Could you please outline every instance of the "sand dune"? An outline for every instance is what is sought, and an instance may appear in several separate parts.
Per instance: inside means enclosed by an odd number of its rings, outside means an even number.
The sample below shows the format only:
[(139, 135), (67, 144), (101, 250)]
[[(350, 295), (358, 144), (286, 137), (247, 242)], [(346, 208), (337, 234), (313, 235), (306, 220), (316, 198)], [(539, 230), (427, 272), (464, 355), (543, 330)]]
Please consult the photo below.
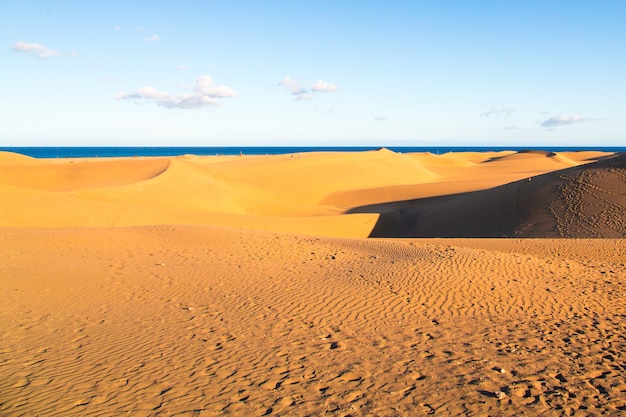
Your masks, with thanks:
[[(385, 149), (373, 152), (254, 156), (41, 160), (0, 152), (0, 415), (262, 416), (547, 415), (619, 415), (626, 412), (626, 344), (623, 334), (626, 300), (626, 154), (517, 152), (433, 154), (397, 154)], [(369, 236), (506, 236), (536, 239), (431, 238), (427, 239), (364, 239)]]
[(36, 164), (30, 160), (28, 164), (7, 165), (5, 161), (16, 162), (15, 158), (0, 158), (0, 184), (49, 191), (73, 191), (83, 189), (120, 186), (146, 180), (158, 176), (166, 170), (169, 164), (169, 160), (162, 158), (151, 159), (95, 161), (75, 161), (71, 160), (54, 163)]
[[(296, 216), (307, 218), (314, 216), (343, 214), (344, 209), (318, 203), (328, 195), (336, 192), (375, 185), (415, 184), (432, 181), (437, 177), (411, 158), (385, 150), (375, 152), (355, 153), (313, 153), (294, 158), (290, 155), (247, 157), (226, 157), (151, 159), (142, 160), (124, 159), (106, 161), (54, 162), (44, 161), (36, 165), (19, 166), (4, 164), (0, 170), (0, 194), (12, 204), (6, 208), (0, 221), (4, 225), (62, 226), (71, 225), (105, 226), (120, 225), (173, 224), (220, 224), (224, 214), (275, 217)], [(50, 196), (47, 212), (41, 213), (35, 201), (46, 197), (38, 191), (65, 191)], [(73, 216), (68, 213), (71, 207), (77, 208)], [(245, 219), (241, 219), (241, 224), (251, 224)], [(334, 225), (337, 219), (329, 219)], [(297, 226), (291, 231), (300, 231)]]
[[(376, 212), (382, 215), (372, 233), (372, 237), (549, 237), (626, 237), (626, 154), (590, 164), (552, 172), (481, 191), (393, 203), (380, 204), (350, 210), (351, 213)], [(525, 160), (533, 156), (516, 154), (497, 158), (498, 163), (506, 159)]]
[[(399, 154), (383, 149), (369, 152), (231, 157), (121, 158), (115, 159), (40, 160), (4, 153), (0, 158), (0, 196), (6, 203), (0, 210), (0, 226), (126, 226), (160, 224), (225, 224), (231, 224), (253, 229), (272, 230), (278, 224), (280, 231), (338, 236), (337, 227), (342, 220), (346, 221), (340, 232), (349, 237), (367, 237), (374, 227), (379, 213), (362, 214), (356, 218), (345, 213), (369, 211), (359, 207), (490, 189), (508, 183), (575, 165), (588, 163), (608, 154), (588, 153), (574, 158), (570, 155), (550, 155), (545, 152), (501, 152), (482, 155), (474, 153), (437, 155), (427, 154)], [(512, 197), (505, 186), (501, 210)]]

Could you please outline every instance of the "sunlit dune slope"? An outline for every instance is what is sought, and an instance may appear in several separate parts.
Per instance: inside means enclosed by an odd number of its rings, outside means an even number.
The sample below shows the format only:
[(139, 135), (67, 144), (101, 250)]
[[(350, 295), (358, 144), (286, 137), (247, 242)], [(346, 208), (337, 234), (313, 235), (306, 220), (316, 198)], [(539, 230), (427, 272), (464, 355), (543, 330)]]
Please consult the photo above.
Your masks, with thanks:
[[(7, 164), (0, 165), (0, 184), (29, 188), (46, 191), (73, 191), (82, 189), (120, 186), (146, 180), (157, 176), (164, 172), (169, 165), (169, 160), (165, 158), (151, 159), (101, 160), (83, 160), (75, 161), (71, 160), (41, 164), (36, 164), (32, 162), (13, 165)], [(0, 162), (19, 161), (15, 158), (0, 158)]]
[[(379, 220), (371, 235), (375, 237), (491, 237), (515, 236), (526, 237), (626, 237), (626, 153), (589, 164), (552, 172), (481, 191), (363, 207), (351, 210), (351, 213), (375, 212), (381, 215)], [(519, 160), (529, 156), (516, 154), (504, 157)]]
[(331, 153), (327, 152), (243, 158), (209, 166), (212, 170), (218, 170), (223, 178), (256, 187), (260, 191), (257, 200), (263, 203), (264, 208), (259, 207), (255, 210), (266, 211), (271, 207), (281, 212), (286, 210), (288, 215), (289, 207), (309, 205), (316, 205), (328, 195), (335, 192), (403, 184), (408, 185), (437, 182), (438, 176), (424, 167), (420, 161), (403, 154), (398, 154), (386, 149), (376, 151)]
[(345, 216), (339, 208), (318, 203), (326, 196), (334, 192), (376, 185), (413, 184), (436, 180), (436, 176), (412, 158), (384, 150), (356, 153), (316, 153), (297, 155), (234, 157), (194, 157), (98, 160), (44, 160), (30, 165), (17, 165), (8, 157), (0, 161), (0, 194), (7, 203), (2, 206), (2, 225), (34, 226), (95, 226), (165, 224), (229, 224), (243, 227), (328, 235), (367, 236), (376, 220), (376, 215)]

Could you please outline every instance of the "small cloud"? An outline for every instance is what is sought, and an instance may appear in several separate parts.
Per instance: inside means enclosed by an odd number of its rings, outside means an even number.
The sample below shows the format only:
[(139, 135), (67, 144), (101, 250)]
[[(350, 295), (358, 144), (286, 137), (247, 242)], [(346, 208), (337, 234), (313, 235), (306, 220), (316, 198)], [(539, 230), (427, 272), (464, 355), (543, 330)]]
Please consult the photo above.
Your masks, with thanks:
[(190, 67), (188, 65), (180, 64), (181, 65), (177, 65), (177, 69), (182, 70), (188, 70)]
[(237, 96), (237, 93), (227, 86), (216, 86), (209, 75), (202, 75), (197, 78), (195, 86), (188, 88), (191, 92), (179, 95), (172, 95), (165, 92), (161, 92), (150, 86), (143, 87), (133, 92), (127, 93), (119, 93), (114, 98), (118, 100), (143, 100), (154, 101), (158, 105), (166, 108), (191, 109), (203, 108), (208, 106), (212, 107), (216, 107), (220, 104), (219, 99)]
[(302, 90), (299, 84), (288, 76), (285, 76), (282, 80), (278, 82), (278, 85), (280, 85), (291, 91), (292, 94), (297, 94), (301, 92), (307, 90)]
[(118, 25), (114, 25), (116, 26), (113, 26), (113, 29), (117, 31), (122, 29), (122, 26)]
[(16, 52), (23, 52), (28, 53), (41, 59), (53, 57), (59, 55), (59, 53), (38, 43), (33, 43), (23, 42), (19, 41), (13, 45), (12, 50)]
[(155, 42), (160, 40), (159, 36), (157, 34), (154, 34), (152, 35), (144, 38), (145, 43), (146, 42)]
[(301, 87), (299, 83), (288, 76), (285, 76), (282, 80), (277, 84), (287, 89), (291, 94), (295, 96), (295, 100), (299, 101), (302, 100), (309, 100), (314, 98), (314, 93), (319, 92), (331, 92), (336, 91), (337, 87), (335, 85), (319, 80), (317, 82), (313, 83), (310, 90)]
[(502, 108), (498, 109), (492, 108), (491, 110), (481, 113), (481, 117), (487, 117), (496, 115), (501, 115), (505, 118), (509, 117), (512, 114), (516, 112), (516, 110), (511, 108)]
[(320, 80), (319, 80), (312, 84), (311, 89), (312, 91), (317, 92), (333, 92), (337, 90), (337, 86), (333, 84)]
[(383, 122), (387, 120), (387, 118), (386, 117), (382, 117), (378, 116), (379, 117), (375, 117), (374, 120), (379, 122)]
[(562, 126), (580, 123), (591, 121), (595, 121), (595, 119), (587, 118), (583, 117), (579, 115), (556, 115), (547, 119), (540, 123), (540, 126), (548, 128), (554, 128)]
[(313, 98), (313, 94), (309, 91), (305, 89), (300, 87), (300, 84), (287, 75), (280, 81), (279, 81), (278, 85), (282, 86), (292, 93), (291, 94), (295, 96), (295, 100), (308, 100)]

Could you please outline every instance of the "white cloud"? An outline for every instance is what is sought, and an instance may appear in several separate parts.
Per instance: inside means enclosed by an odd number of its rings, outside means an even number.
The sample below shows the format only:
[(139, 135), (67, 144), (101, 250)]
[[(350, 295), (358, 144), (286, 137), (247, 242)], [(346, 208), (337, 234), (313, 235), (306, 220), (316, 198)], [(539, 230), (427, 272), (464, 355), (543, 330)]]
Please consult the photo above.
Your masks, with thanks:
[(312, 84), (311, 89), (312, 91), (317, 92), (333, 92), (337, 90), (337, 86), (333, 84), (320, 80), (319, 80)]
[(116, 25), (112, 28), (117, 31), (122, 29), (122, 26), (118, 25)]
[(294, 80), (290, 77), (289, 76), (285, 76), (278, 84), (284, 87), (288, 90), (293, 94), (295, 95), (300, 94), (307, 93), (307, 90), (300, 87), (299, 83)]
[(300, 88), (299, 84), (295, 81), (290, 78), (292, 77), (286, 76), (278, 83), (278, 84), (286, 88), (292, 92), (293, 93), (297, 92)]
[(215, 86), (212, 78), (208, 75), (203, 75), (198, 77), (195, 88), (200, 94), (217, 98), (232, 97), (236, 96), (236, 94), (233, 90), (226, 86)]
[(556, 115), (547, 119), (540, 123), (540, 126), (548, 128), (555, 128), (561, 126), (569, 125), (583, 122), (594, 121), (595, 119), (586, 118), (579, 115)]
[(312, 84), (311, 89), (302, 88), (299, 83), (288, 76), (286, 76), (280, 81), (279, 81), (278, 85), (282, 86), (288, 90), (291, 94), (295, 96), (295, 100), (309, 100), (314, 97), (314, 93), (319, 92), (329, 92), (336, 91), (337, 87), (334, 85), (320, 80)]
[(497, 108), (493, 108), (488, 111), (481, 113), (481, 117), (487, 117), (495, 115), (501, 115), (505, 118), (509, 117), (512, 114), (516, 112), (516, 110), (511, 108), (503, 108), (495, 109)]
[(157, 34), (154, 34), (152, 35), (144, 38), (145, 43), (146, 42), (155, 42), (160, 40), (159, 36)]
[(313, 94), (307, 90), (300, 87), (300, 84), (287, 75), (277, 84), (284, 87), (294, 95), (296, 100), (308, 100), (313, 98)]
[(58, 52), (44, 46), (40, 44), (34, 43), (23, 42), (19, 41), (13, 45), (12, 50), (16, 52), (25, 52), (42, 59), (53, 57), (59, 55)]
[(386, 121), (387, 119), (386, 117), (382, 117), (378, 116), (379, 117), (375, 117), (374, 120), (380, 122)]
[(184, 64), (179, 64), (181, 65), (177, 65), (177, 69), (182, 70), (188, 70), (190, 67), (189, 66)]
[(144, 100), (153, 101), (160, 106), (168, 108), (191, 109), (201, 108), (209, 106), (216, 107), (220, 104), (219, 99), (237, 96), (237, 93), (227, 86), (216, 86), (209, 75), (203, 75), (197, 78), (195, 86), (188, 88), (191, 92), (179, 95), (173, 95), (157, 90), (151, 86), (143, 87), (133, 92), (127, 93), (119, 93), (114, 97), (118, 100)]

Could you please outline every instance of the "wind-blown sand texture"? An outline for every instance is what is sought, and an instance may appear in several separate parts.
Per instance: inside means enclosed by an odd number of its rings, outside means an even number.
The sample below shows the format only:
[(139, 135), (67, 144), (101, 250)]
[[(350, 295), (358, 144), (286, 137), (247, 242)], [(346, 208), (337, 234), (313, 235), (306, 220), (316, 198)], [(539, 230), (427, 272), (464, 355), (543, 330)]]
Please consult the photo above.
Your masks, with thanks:
[(0, 154), (0, 415), (313, 415), (617, 415), (626, 412), (626, 285), (626, 164), (624, 156), (597, 152), (558, 153), (534, 152), (467, 153), (439, 155), (395, 153), (386, 151), (264, 156), (37, 160), (19, 155)]

